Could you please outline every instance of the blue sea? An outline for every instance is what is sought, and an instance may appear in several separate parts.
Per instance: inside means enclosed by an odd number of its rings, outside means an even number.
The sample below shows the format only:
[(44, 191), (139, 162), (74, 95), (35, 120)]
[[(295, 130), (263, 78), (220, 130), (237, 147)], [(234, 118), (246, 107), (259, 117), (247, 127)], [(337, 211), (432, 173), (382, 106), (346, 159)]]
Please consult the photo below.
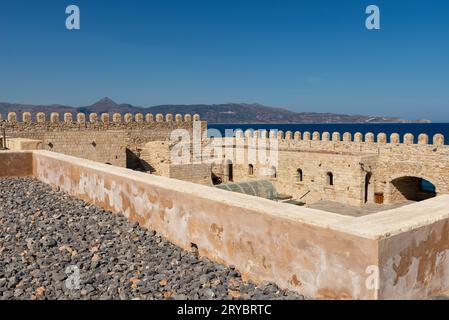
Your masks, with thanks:
[(433, 135), (439, 133), (445, 136), (445, 143), (449, 145), (449, 123), (431, 123), (427, 124), (415, 123), (400, 124), (394, 123), (383, 123), (381, 124), (240, 124), (236, 125), (230, 124), (208, 124), (208, 129), (217, 129), (224, 135), (226, 129), (240, 129), (244, 131), (248, 129), (263, 130), (277, 129), (285, 132), (290, 131), (294, 132), (297, 131), (303, 132), (307, 131), (312, 132), (317, 131), (321, 133), (324, 132), (339, 132), (342, 134), (345, 132), (349, 132), (353, 134), (357, 132), (364, 134), (371, 132), (376, 135), (379, 133), (386, 133), (388, 137), (393, 133), (399, 133), (402, 139), (404, 134), (409, 133), (414, 134), (416, 143), (419, 134), (424, 133), (429, 135), (429, 140), (431, 143)]

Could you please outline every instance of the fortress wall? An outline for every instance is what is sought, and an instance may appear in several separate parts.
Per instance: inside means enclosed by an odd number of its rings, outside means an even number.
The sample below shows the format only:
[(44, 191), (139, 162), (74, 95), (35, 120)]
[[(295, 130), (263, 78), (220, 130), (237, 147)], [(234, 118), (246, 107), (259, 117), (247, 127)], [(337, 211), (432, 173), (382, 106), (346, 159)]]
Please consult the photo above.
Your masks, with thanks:
[[(253, 175), (249, 175), (249, 163), (247, 158), (248, 150), (244, 148), (245, 164), (239, 163), (233, 165), (234, 182), (239, 182), (263, 179), (269, 179), (280, 193), (290, 195), (309, 204), (322, 200), (335, 201), (359, 206), (365, 202), (365, 174), (369, 167), (372, 172), (377, 164), (377, 155), (344, 154), (303, 151), (292, 151), (280, 150), (278, 156), (278, 165), (276, 171), (276, 177), (267, 174), (267, 166), (257, 162), (253, 162)], [(370, 188), (369, 200), (374, 199), (374, 189)], [(332, 173), (333, 185), (329, 185), (328, 173)], [(226, 168), (224, 168), (225, 175), (226, 179)]]
[(28, 152), (0, 151), (0, 176), (30, 175), (67, 193), (116, 213), (123, 213), (129, 220), (139, 222), (142, 226), (153, 230), (175, 244), (187, 250), (195, 243), (200, 254), (220, 263), (236, 266), (244, 278), (256, 281), (271, 281), (282, 287), (316, 298), (359, 299), (423, 299), (447, 294), (449, 289), (448, 237), (449, 233), (449, 196), (445, 195), (418, 203), (361, 217), (350, 217), (317, 210), (294, 206), (172, 179), (150, 175), (51, 152), (41, 150)]
[[(222, 144), (222, 151), (223, 159), (212, 165), (213, 173), (223, 178), (223, 182), (229, 182), (228, 162), (233, 161), (232, 169), (233, 182), (241, 182), (254, 180), (267, 179), (271, 181), (279, 193), (290, 195), (296, 199), (300, 199), (310, 204), (322, 200), (337, 201), (354, 205), (362, 205), (365, 201), (365, 194), (364, 189), (366, 170), (370, 168), (371, 172), (376, 165), (377, 155), (373, 154), (369, 155), (331, 152), (309, 150), (305, 151), (282, 149), (278, 152), (278, 161), (275, 176), (268, 166), (260, 162), (258, 153), (250, 146), (243, 146), (234, 144), (228, 155)], [(369, 200), (374, 199), (373, 185), (369, 191)], [(329, 184), (328, 173), (332, 174), (333, 185)], [(252, 164), (252, 175), (250, 175), (250, 164)], [(298, 172), (302, 171), (302, 181)], [(252, 152), (253, 158), (247, 159)], [(360, 165), (366, 163), (366, 169)]]
[[(132, 148), (142, 148), (147, 142), (152, 141), (169, 141), (170, 137), (174, 130), (183, 129), (187, 131), (192, 138), (193, 122), (188, 122), (190, 123), (184, 122), (186, 123), (159, 123), (153, 124), (149, 126), (145, 125), (136, 127), (126, 127), (127, 137), (127, 144)], [(201, 132), (207, 131), (207, 122), (200, 120)]]
[(421, 134), (417, 136), (407, 133), (402, 136), (396, 133), (388, 135), (384, 133), (380, 133), (376, 135), (367, 132), (364, 136), (362, 133), (338, 132), (307, 132), (286, 132), (275, 130), (270, 131), (264, 130), (247, 130), (244, 132), (241, 130), (235, 130), (235, 137), (244, 138), (255, 138), (261, 140), (275, 139), (286, 146), (295, 147), (312, 147), (319, 148), (320, 145), (324, 147), (334, 145), (341, 151), (345, 150), (352, 151), (359, 151), (361, 145), (365, 146), (364, 151), (372, 150), (371, 145), (382, 145), (391, 144), (398, 145), (402, 144), (407, 145), (411, 145), (415, 144), (422, 145), (427, 145), (429, 144), (438, 146), (445, 145), (445, 137), (441, 134), (435, 134), (432, 138), (425, 134)]
[(204, 185), (208, 185), (208, 186), (212, 185), (211, 174), (211, 165), (207, 164), (187, 164), (183, 165), (170, 165), (170, 171), (169, 178), (192, 182)]
[[(400, 296), (404, 299), (422, 299), (425, 297), (434, 297), (449, 294), (449, 266), (448, 262), (449, 246), (449, 222), (446, 218), (446, 220), (434, 222), (416, 229), (412, 232), (406, 232), (381, 240), (379, 244), (379, 255), (380, 263), (383, 267), (380, 270), (380, 291), (379, 299), (390, 299), (394, 296)], [(426, 211), (431, 212), (432, 208), (428, 207)]]
[(123, 212), (127, 218), (157, 232), (175, 244), (187, 250), (195, 243), (200, 254), (218, 262), (236, 266), (244, 278), (256, 281), (273, 281), (281, 287), (291, 289), (315, 298), (366, 299), (375, 299), (378, 291), (365, 287), (366, 267), (377, 264), (378, 241), (331, 229), (329, 225), (347, 218), (321, 211), (302, 208), (186, 182), (137, 172), (43, 151), (36, 151), (34, 155), (34, 171), (37, 178), (72, 195), (116, 213)]
[(110, 114), (106, 113), (99, 114), (95, 113), (86, 114), (82, 113), (72, 114), (74, 113), (67, 113), (61, 114), (57, 112), (52, 112), (49, 118), (44, 112), (38, 112), (34, 114), (26, 112), (20, 114), (15, 112), (9, 112), (5, 119), (4, 125), (9, 128), (13, 128), (17, 130), (30, 130), (48, 127), (55, 128), (60, 128), (64, 130), (86, 128), (86, 129), (99, 128), (116, 128), (125, 129), (135, 127), (148, 126), (160, 126), (164, 123), (170, 125), (174, 124), (191, 123), (194, 121), (200, 121), (199, 115), (195, 114), (193, 117), (189, 114), (182, 115), (177, 113), (174, 117), (171, 113), (165, 115), (161, 114), (154, 115), (150, 113), (145, 114), (139, 113), (135, 114), (127, 113), (123, 115), (119, 113)]
[(103, 163), (106, 163), (122, 167), (126, 167), (125, 138), (125, 132), (120, 130), (111, 130), (109, 131), (98, 131), (62, 132), (45, 132), (43, 141), (44, 149), (68, 155), (71, 155)]
[[(237, 131), (236, 136), (242, 137), (243, 145), (255, 136), (270, 143), (268, 137), (275, 137), (279, 147), (279, 163), (276, 169), (278, 175), (274, 181), (280, 192), (302, 197), (306, 191), (312, 190), (305, 199), (311, 202), (321, 199), (335, 200), (348, 198), (351, 203), (357, 203), (364, 199), (364, 176), (367, 171), (373, 173), (369, 198), (373, 200), (374, 192), (385, 193), (385, 203), (395, 199), (394, 190), (390, 182), (398, 177), (409, 176), (424, 178), (435, 184), (438, 193), (449, 193), (449, 171), (447, 163), (449, 155), (449, 146), (444, 145), (444, 138), (441, 134), (430, 137), (423, 134), (415, 137), (410, 134), (401, 136), (397, 134), (387, 135), (336, 133), (264, 131), (250, 132)], [(82, 157), (93, 160), (150, 172), (170, 177), (170, 152), (160, 143), (168, 141), (173, 130), (184, 129), (192, 133), (194, 120), (201, 124), (201, 131), (207, 130), (207, 123), (199, 120), (198, 116), (165, 115), (137, 114), (115, 115), (101, 114), (79, 115), (53, 113), (47, 119), (43, 113), (36, 114), (33, 119), (29, 113), (22, 114), (20, 120), (17, 113), (9, 113), (1, 126), (6, 128), (8, 136), (42, 140), (44, 149)], [(253, 177), (248, 175), (248, 162), (242, 164), (237, 162), (233, 166), (234, 181), (242, 181), (260, 178), (259, 171), (264, 170), (255, 164)], [(342, 161), (339, 155), (345, 157), (370, 155), (378, 158), (370, 161), (371, 169), (353, 170), (354, 166)], [(295, 183), (296, 170), (303, 167), (304, 175), (311, 175), (315, 178), (306, 181), (308, 185)], [(326, 187), (324, 167), (335, 175), (336, 184), (333, 189)], [(226, 167), (222, 165), (220, 175), (226, 183)]]
[(396, 152), (384, 153), (379, 156), (378, 163), (378, 169), (376, 172), (377, 188), (388, 196), (393, 189), (391, 182), (397, 178), (412, 177), (424, 178), (434, 184), (438, 194), (449, 194), (449, 153), (440, 152), (436, 152), (432, 149), (420, 148), (417, 150), (401, 148), (402, 152)]
[(0, 150), (0, 177), (28, 176), (32, 176), (33, 172), (32, 157), (32, 153), (28, 151), (6, 151)]
[[(321, 200), (335, 201), (352, 205), (362, 205), (364, 201), (363, 187), (365, 175), (360, 164), (365, 162), (364, 157), (351, 155), (338, 155), (320, 154), (308, 152), (300, 152), (280, 151), (279, 158), (279, 165), (277, 177), (272, 180), (278, 191), (285, 194), (291, 195), (296, 199), (301, 199), (309, 204)], [(328, 173), (332, 173), (333, 179), (333, 185), (330, 185), (328, 179)], [(299, 169), (302, 173), (302, 182), (301, 176), (298, 172)]]
[(23, 138), (7, 138), (6, 141), (6, 148), (9, 150), (21, 151), (32, 150), (39, 150), (43, 149), (42, 142), (41, 140), (35, 140)]
[(112, 115), (108, 114), (97, 115), (95, 112), (88, 115), (79, 112), (75, 117), (70, 113), (60, 114), (55, 112), (51, 114), (50, 118), (47, 118), (44, 113), (37, 113), (33, 118), (30, 113), (26, 112), (22, 114), (21, 119), (18, 118), (18, 114), (14, 112), (10, 112), (7, 117), (7, 122), (0, 122), (0, 126), (6, 129), (7, 134), (12, 137), (21, 137), (42, 140), (46, 132), (78, 132), (82, 131), (91, 132), (116, 130), (121, 130), (126, 131), (127, 142), (131, 149), (136, 149), (149, 141), (164, 140), (169, 140), (171, 132), (176, 129), (181, 129), (192, 130), (193, 125), (193, 121), (199, 121), (203, 129), (207, 128), (207, 124), (199, 119), (199, 115), (192, 116), (188, 114), (183, 116), (178, 113), (175, 117), (171, 114), (153, 116), (152, 114), (126, 114), (123, 116), (117, 113)]
[[(177, 123), (159, 124), (155, 126), (135, 128), (125, 130), (125, 143), (127, 150), (128, 160), (131, 159), (128, 164), (128, 168), (137, 169), (143, 171), (165, 176), (169, 176), (170, 153), (168, 148), (171, 144), (172, 136), (177, 130), (184, 130), (191, 138), (193, 135), (193, 122), (186, 122), (184, 123)], [(203, 121), (198, 121), (202, 133), (207, 129), (207, 123)]]
[[(80, 113), (76, 115), (69, 113), (61, 114), (54, 112), (48, 117), (42, 112), (32, 115), (27, 112), (20, 115), (11, 111), (6, 118), (7, 122), (0, 123), (1, 127), (5, 128), (7, 136), (14, 138), (24, 138), (43, 141), (43, 148), (47, 150), (80, 157), (96, 161), (124, 167), (128, 166), (151, 172), (145, 165), (145, 161), (140, 161), (140, 156), (144, 150), (145, 144), (152, 141), (168, 141), (172, 132), (177, 129), (184, 129), (192, 133), (193, 121), (200, 121), (203, 132), (207, 127), (207, 123), (200, 120), (198, 115), (186, 115), (158, 114), (154, 116), (150, 114), (128, 114), (122, 115), (117, 113), (112, 115), (106, 113), (99, 115), (94, 113), (87, 115)], [(168, 171), (161, 174), (168, 176)]]
[(88, 131), (45, 131), (35, 132), (27, 131), (14, 133), (9, 131), (6, 135), (10, 138), (17, 138), (17, 137), (41, 141), (42, 149), (80, 157), (91, 160), (118, 166), (126, 167), (125, 140), (125, 131), (117, 130), (100, 131), (96, 130)]
[[(349, 183), (349, 187), (358, 189), (361, 196), (346, 195), (353, 199), (365, 199), (364, 190), (365, 175), (368, 171), (372, 174), (368, 199), (373, 200), (375, 192), (385, 193), (385, 203), (390, 203), (390, 197), (394, 197), (391, 184), (394, 179), (408, 176), (426, 179), (434, 184), (439, 194), (449, 194), (449, 146), (444, 144), (444, 137), (438, 134), (431, 139), (424, 133), (417, 138), (407, 134), (402, 137), (393, 133), (388, 141), (385, 134), (379, 134), (376, 141), (374, 135), (368, 134), (364, 137), (359, 134), (353, 136), (349, 134), (321, 134), (316, 133), (310, 134), (306, 132), (302, 136), (298, 133), (293, 135), (280, 133), (276, 140), (279, 146), (279, 158), (277, 184), (282, 192), (296, 196), (298, 191), (292, 178), (296, 169), (302, 166), (308, 166), (307, 172), (322, 177), (322, 170), (316, 167), (315, 162), (328, 162), (327, 166), (334, 171), (340, 171), (337, 176), (343, 176)], [(355, 172), (349, 167), (342, 171), (342, 166), (338, 161), (339, 155), (355, 155), (366, 156), (372, 160), (365, 160), (362, 172)], [(321, 194), (323, 199), (332, 199), (332, 194), (322, 189), (324, 186), (322, 181), (314, 179), (314, 185), (310, 186), (317, 194)], [(236, 135), (242, 138), (243, 142), (236, 138), (235, 145), (250, 145), (252, 135), (248, 132)], [(249, 169), (244, 165), (238, 176), (240, 180), (251, 179), (245, 172)], [(313, 202), (318, 196), (307, 199)], [(271, 141), (266, 134), (266, 142)], [(258, 140), (263, 138), (259, 135)]]
[(142, 151), (138, 153), (139, 159), (140, 157), (142, 164), (143, 162), (147, 169), (146, 171), (152, 174), (168, 177), (170, 174), (170, 142), (166, 141), (150, 141), (143, 146)]

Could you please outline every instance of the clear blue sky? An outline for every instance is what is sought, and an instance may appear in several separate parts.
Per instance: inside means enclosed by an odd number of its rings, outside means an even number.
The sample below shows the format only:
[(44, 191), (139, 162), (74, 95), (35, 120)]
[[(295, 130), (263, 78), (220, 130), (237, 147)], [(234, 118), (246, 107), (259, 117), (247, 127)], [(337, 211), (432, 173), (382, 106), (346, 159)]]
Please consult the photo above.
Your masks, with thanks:
[[(396, 116), (407, 118), (429, 118), (436, 121), (449, 121), (449, 1), (401, 0), (388, 1), (328, 0), (287, 1), (223, 0), (161, 0), (155, 1), (125, 0), (48, 0), (42, 1), (0, 0), (0, 101), (40, 104), (60, 103), (78, 106), (90, 104), (106, 95), (117, 101), (139, 105), (244, 102), (258, 102), (266, 105), (285, 107), (291, 110)], [(381, 8), (381, 31), (368, 31), (365, 27), (365, 7), (374, 3)], [(81, 31), (65, 30), (65, 7), (70, 4), (79, 5), (81, 12)]]

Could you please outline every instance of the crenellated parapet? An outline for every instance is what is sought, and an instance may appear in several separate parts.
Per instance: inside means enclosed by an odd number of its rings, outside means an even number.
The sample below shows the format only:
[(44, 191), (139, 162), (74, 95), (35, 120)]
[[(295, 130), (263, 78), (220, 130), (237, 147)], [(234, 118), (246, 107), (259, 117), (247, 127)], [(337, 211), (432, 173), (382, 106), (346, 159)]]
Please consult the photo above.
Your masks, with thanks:
[[(311, 132), (307, 131), (303, 132), (298, 131), (294, 132), (290, 131), (284, 132), (280, 130), (269, 130), (267, 136), (269, 139), (277, 139), (281, 142), (285, 142), (294, 144), (296, 142), (323, 142), (346, 143), (375, 144), (381, 145), (386, 144), (393, 145), (397, 144), (412, 145), (433, 145), (440, 146), (445, 145), (445, 137), (441, 134), (436, 134), (432, 137), (430, 137), (426, 134), (421, 134), (416, 137), (412, 133), (407, 133), (401, 136), (399, 133), (393, 133), (389, 135), (385, 133), (380, 133), (376, 135), (370, 132), (365, 134), (358, 132), (353, 134), (349, 132), (339, 133), (341, 132)], [(236, 130), (236, 137), (245, 137), (247, 140), (255, 137), (261, 138), (260, 131), (246, 130), (244, 133), (240, 130)]]
[(31, 128), (37, 129), (46, 127), (63, 129), (68, 128), (83, 128), (87, 129), (92, 128), (123, 128), (139, 126), (148, 127), (156, 126), (173, 125), (186, 126), (190, 127), (194, 121), (200, 121), (200, 116), (196, 114), (194, 115), (187, 114), (183, 115), (179, 114), (174, 115), (170, 113), (164, 115), (160, 114), (154, 115), (150, 113), (145, 114), (141, 113), (134, 114), (128, 113), (123, 115), (119, 113), (101, 113), (103, 114), (92, 113), (88, 114), (80, 113), (75, 114), (71, 113), (62, 113), (54, 112), (50, 113), (38, 112), (33, 115), (29, 112), (24, 112), (20, 114), (15, 112), (10, 112), (4, 117), (0, 114), (1, 125), (6, 128), (24, 130)]

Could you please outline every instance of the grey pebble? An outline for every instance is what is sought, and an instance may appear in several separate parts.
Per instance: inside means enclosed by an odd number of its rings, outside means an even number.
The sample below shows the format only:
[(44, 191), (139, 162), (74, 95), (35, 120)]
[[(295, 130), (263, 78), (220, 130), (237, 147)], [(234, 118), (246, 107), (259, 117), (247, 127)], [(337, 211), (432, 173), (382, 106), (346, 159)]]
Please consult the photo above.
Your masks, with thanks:
[[(297, 293), (279, 289), (276, 285), (269, 283), (258, 286), (242, 280), (240, 274), (235, 267), (214, 263), (206, 257), (200, 257), (195, 247), (190, 251), (183, 250), (157, 235), (156, 231), (142, 229), (137, 222), (130, 222), (121, 214), (114, 214), (57, 191), (53, 191), (49, 186), (31, 178), (0, 178), (0, 246), (2, 250), (0, 262), (0, 300), (11, 299), (43, 299), (134, 300), (173, 299), (178, 300), (195, 299), (231, 299), (230, 290), (240, 292), (236, 298), (245, 299), (305, 299)], [(79, 272), (79, 287), (67, 287), (67, 283), (71, 284), (73, 273), (65, 273), (68, 266), (76, 267)]]

